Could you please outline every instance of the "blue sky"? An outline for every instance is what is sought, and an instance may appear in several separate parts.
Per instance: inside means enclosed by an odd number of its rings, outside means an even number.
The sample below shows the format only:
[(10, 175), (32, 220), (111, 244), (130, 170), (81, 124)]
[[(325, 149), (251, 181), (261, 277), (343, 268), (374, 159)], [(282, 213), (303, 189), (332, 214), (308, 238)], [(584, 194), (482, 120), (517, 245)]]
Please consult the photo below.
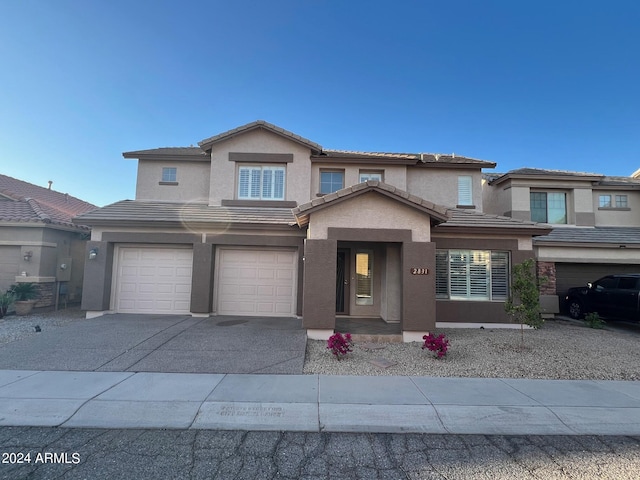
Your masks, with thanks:
[(260, 118), (315, 141), (326, 148), (373, 151), (454, 153), (497, 162), (497, 172), (526, 166), (628, 175), (640, 167), (640, 4), (635, 0), (376, 1), (290, 0), (250, 1), (82, 0), (12, 0), (0, 2), (0, 172), (43, 186), (53, 179), (53, 188), (102, 206), (135, 195), (136, 160), (123, 160), (121, 152), (165, 146), (185, 146)]

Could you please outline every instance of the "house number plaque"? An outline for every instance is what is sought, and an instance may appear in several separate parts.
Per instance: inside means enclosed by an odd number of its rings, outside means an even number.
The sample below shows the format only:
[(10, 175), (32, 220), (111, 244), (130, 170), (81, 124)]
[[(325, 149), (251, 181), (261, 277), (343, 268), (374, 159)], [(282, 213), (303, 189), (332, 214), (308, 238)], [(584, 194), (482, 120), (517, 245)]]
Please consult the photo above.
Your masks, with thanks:
[(411, 274), (414, 275), (428, 275), (429, 271), (428, 268), (411, 268)]

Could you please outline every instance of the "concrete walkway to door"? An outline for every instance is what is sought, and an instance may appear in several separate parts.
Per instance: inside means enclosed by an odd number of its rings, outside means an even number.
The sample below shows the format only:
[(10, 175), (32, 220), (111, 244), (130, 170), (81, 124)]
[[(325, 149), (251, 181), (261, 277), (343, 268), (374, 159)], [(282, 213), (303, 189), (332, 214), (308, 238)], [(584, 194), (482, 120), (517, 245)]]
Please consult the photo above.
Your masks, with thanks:
[(0, 347), (0, 370), (51, 370), (137, 372), (302, 374), (306, 347), (306, 333), (299, 318), (240, 317), (222, 316), (196, 319), (190, 316), (113, 314), (91, 319), (81, 320), (13, 342)]

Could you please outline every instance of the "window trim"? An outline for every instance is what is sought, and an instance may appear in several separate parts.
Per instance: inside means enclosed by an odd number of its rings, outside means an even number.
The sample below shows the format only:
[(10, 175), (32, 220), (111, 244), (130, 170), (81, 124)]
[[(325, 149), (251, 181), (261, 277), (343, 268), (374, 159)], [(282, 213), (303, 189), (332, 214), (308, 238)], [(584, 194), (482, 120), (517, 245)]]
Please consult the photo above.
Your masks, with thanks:
[(457, 178), (457, 208), (475, 208), (473, 200), (473, 175), (459, 175)]
[[(547, 223), (553, 225), (565, 225), (569, 224), (569, 219), (567, 201), (567, 191), (541, 190), (530, 190), (529, 201), (530, 220), (534, 222), (543, 223)], [(564, 222), (549, 222), (549, 195), (557, 195), (563, 195), (564, 199)], [(545, 221), (538, 220), (534, 220), (533, 215), (533, 205), (532, 196), (535, 194), (545, 194)]]
[(368, 180), (373, 180), (375, 179), (371, 179), (363, 180), (362, 177), (364, 175), (379, 175), (381, 179), (377, 180), (374, 181), (377, 181), (384, 182), (384, 170), (373, 170), (363, 169), (358, 171), (358, 183), (362, 183)]
[[(630, 211), (631, 209), (628, 202), (628, 194), (601, 194), (598, 198), (598, 210), (605, 211)], [(609, 197), (609, 206), (602, 206), (602, 199), (605, 197)]]
[[(286, 165), (274, 165), (270, 164), (266, 165), (254, 164), (255, 165), (241, 164), (237, 166), (236, 200), (253, 201), (272, 201), (281, 202), (286, 200)], [(275, 172), (281, 171), (283, 173), (282, 178), (282, 196), (276, 197), (272, 196), (264, 196), (264, 185), (265, 179), (264, 174), (266, 171)], [(258, 196), (252, 196), (252, 176), (254, 171), (260, 171), (260, 177), (258, 183), (258, 187), (259, 191)], [(246, 197), (241, 195), (243, 188), (241, 183), (244, 170), (249, 172)], [(274, 174), (270, 187), (275, 194), (276, 186), (276, 179)]]
[[(345, 169), (320, 169), (319, 173), (318, 196), (323, 196), (345, 188)], [(329, 173), (333, 174), (337, 173), (341, 174), (342, 178), (341, 187), (336, 190), (334, 190), (327, 192), (323, 192), (322, 189), (323, 182), (322, 177), (324, 173)], [(332, 187), (333, 189), (333, 182), (331, 182)]]
[[(509, 251), (497, 250), (451, 249), (436, 249), (436, 300), (495, 302), (505, 302), (508, 298), (510, 292), (511, 276), (511, 256)], [(456, 293), (452, 294), (452, 255), (463, 254), (467, 259), (464, 264), (454, 265), (454, 268), (464, 269), (465, 278), (459, 277), (458, 288), (465, 288), (465, 294)], [(484, 268), (484, 278), (477, 277), (475, 287), (473, 284), (471, 259), (475, 256), (485, 256), (486, 260), (484, 264), (476, 263), (478, 273)], [(479, 287), (484, 279), (486, 283), (485, 289), (486, 295), (473, 294), (473, 289)]]
[(161, 174), (161, 179), (159, 182), (160, 185), (178, 185), (177, 176), (177, 167), (162, 167)]

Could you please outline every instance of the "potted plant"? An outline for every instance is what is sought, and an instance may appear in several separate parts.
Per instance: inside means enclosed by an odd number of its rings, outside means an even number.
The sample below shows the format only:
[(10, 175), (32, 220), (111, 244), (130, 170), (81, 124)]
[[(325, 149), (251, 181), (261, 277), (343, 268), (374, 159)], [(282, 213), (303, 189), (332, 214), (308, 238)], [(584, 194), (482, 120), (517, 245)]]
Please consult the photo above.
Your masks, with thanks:
[(8, 291), (13, 297), (16, 314), (22, 316), (29, 314), (32, 310), (35, 303), (35, 299), (38, 295), (37, 284), (25, 282), (25, 283), (12, 284)]
[(13, 302), (14, 298), (13, 294), (8, 291), (7, 292), (1, 293), (0, 294), (0, 319), (4, 317), (6, 315), (8, 308), (11, 304)]

